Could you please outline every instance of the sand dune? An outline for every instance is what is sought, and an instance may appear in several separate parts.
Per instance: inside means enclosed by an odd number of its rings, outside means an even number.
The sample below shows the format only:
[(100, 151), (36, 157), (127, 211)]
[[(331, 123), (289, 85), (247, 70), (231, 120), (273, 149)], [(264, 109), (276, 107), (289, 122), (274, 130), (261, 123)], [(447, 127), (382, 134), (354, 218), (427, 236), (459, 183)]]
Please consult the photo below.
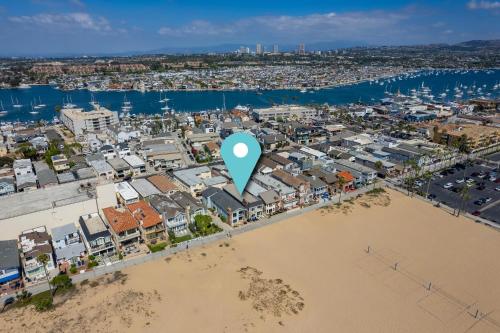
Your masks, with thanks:
[(391, 191), (390, 196), (364, 197), (354, 202), (322, 209), (235, 237), (228, 241), (180, 253), (171, 257), (128, 269), (115, 276), (109, 276), (79, 287), (74, 295), (53, 311), (38, 313), (31, 309), (11, 310), (0, 316), (0, 331), (59, 332), (140, 332), (352, 332), (500, 332), (500, 259), (500, 234), (496, 231), (462, 218), (456, 218), (427, 204)]

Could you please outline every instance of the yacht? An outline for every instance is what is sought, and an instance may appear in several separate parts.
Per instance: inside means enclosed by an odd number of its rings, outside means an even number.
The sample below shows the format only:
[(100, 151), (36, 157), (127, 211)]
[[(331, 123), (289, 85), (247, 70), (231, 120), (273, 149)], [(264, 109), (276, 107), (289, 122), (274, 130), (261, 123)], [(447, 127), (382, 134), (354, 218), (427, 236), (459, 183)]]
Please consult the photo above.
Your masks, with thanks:
[(16, 97), (16, 101), (14, 104), (14, 101), (12, 97), (11, 95), (11, 97), (12, 107), (17, 108), (22, 108), (23, 106), (21, 103), (20, 105), (18, 101)]

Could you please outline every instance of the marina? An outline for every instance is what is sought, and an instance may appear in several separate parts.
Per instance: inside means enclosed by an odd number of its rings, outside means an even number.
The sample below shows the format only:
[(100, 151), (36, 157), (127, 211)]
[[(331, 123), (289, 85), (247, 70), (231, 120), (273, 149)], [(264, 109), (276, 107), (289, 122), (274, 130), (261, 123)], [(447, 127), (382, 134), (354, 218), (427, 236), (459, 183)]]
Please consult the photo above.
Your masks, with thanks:
[(207, 110), (218, 110), (231, 109), (238, 105), (254, 107), (263, 107), (280, 104), (297, 104), (306, 105), (319, 104), (340, 105), (352, 103), (374, 103), (398, 93), (417, 98), (427, 102), (450, 102), (473, 98), (498, 98), (500, 94), (500, 69), (492, 70), (427, 70), (353, 84), (327, 88), (274, 90), (184, 91), (180, 90), (172, 91), (92, 91), (85, 89), (62, 91), (50, 85), (34, 85), (30, 88), (16, 89), (0, 89), (1, 106), (0, 115), (2, 121), (26, 121), (51, 120), (58, 115), (57, 109), (76, 107), (91, 110), (99, 105), (122, 114), (160, 114), (168, 111), (183, 112), (197, 112)]

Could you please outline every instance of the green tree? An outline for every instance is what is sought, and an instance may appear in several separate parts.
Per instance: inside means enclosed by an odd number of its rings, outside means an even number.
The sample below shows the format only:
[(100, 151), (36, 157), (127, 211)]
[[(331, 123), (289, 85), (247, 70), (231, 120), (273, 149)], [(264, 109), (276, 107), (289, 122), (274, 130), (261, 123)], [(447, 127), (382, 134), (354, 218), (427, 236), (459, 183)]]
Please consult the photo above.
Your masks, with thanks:
[(52, 289), (49, 278), (49, 274), (47, 269), (47, 265), (50, 260), (51, 260), (48, 254), (43, 253), (37, 256), (37, 261), (43, 266), (45, 274), (46, 279), (49, 286), (49, 289), (52, 296)]
[(426, 192), (425, 197), (427, 198), (429, 194), (429, 190), (432, 177), (432, 172), (428, 171), (426, 171), (423, 175), (424, 180), (428, 181), (427, 182)]
[(460, 198), (461, 200), (459, 208), (457, 213), (457, 217), (459, 217), (461, 211), (463, 211), (465, 206), (466, 200), (467, 202), (470, 198), (469, 190), (469, 186), (465, 185), (466, 186), (463, 186), (460, 192)]
[(67, 290), (72, 288), (73, 286), (72, 279), (66, 274), (60, 274), (55, 277), (50, 281), (50, 285), (54, 287), (54, 293), (58, 290)]

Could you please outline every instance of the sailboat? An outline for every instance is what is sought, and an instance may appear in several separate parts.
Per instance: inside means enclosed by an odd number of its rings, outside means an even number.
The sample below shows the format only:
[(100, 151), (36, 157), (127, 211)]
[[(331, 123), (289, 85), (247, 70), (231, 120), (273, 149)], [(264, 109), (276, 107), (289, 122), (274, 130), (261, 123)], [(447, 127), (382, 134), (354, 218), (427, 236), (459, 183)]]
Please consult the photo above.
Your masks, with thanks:
[(95, 109), (96, 109), (100, 106), (99, 105), (98, 101), (96, 101), (93, 94), (91, 94), (91, 101), (88, 103)]
[(15, 104), (12, 95), (11, 97), (12, 107), (17, 108), (22, 108), (23, 106), (21, 103), (20, 105), (18, 101), (16, 97), (16, 102)]
[(37, 105), (39, 108), (43, 108), (46, 107), (46, 104), (43, 104), (39, 95), (39, 104)]
[(78, 105), (73, 104), (72, 101), (72, 100), (70, 96), (67, 97), (67, 102), (65, 103), (63, 103), (63, 108), (69, 108), (67, 109), (74, 108)]
[(39, 113), (40, 112), (36, 111), (35, 110), (32, 102), (31, 105), (32, 111), (28, 112), (31, 114), (35, 115)]
[(169, 99), (168, 98), (164, 98), (163, 101), (165, 104), (162, 108), (161, 106), (161, 110), (165, 112), (165, 113), (169, 111), (170, 109), (167, 104), (168, 104)]
[(2, 116), (8, 113), (6, 110), (4, 110), (3, 102), (1, 100), (0, 102), (0, 116)]

